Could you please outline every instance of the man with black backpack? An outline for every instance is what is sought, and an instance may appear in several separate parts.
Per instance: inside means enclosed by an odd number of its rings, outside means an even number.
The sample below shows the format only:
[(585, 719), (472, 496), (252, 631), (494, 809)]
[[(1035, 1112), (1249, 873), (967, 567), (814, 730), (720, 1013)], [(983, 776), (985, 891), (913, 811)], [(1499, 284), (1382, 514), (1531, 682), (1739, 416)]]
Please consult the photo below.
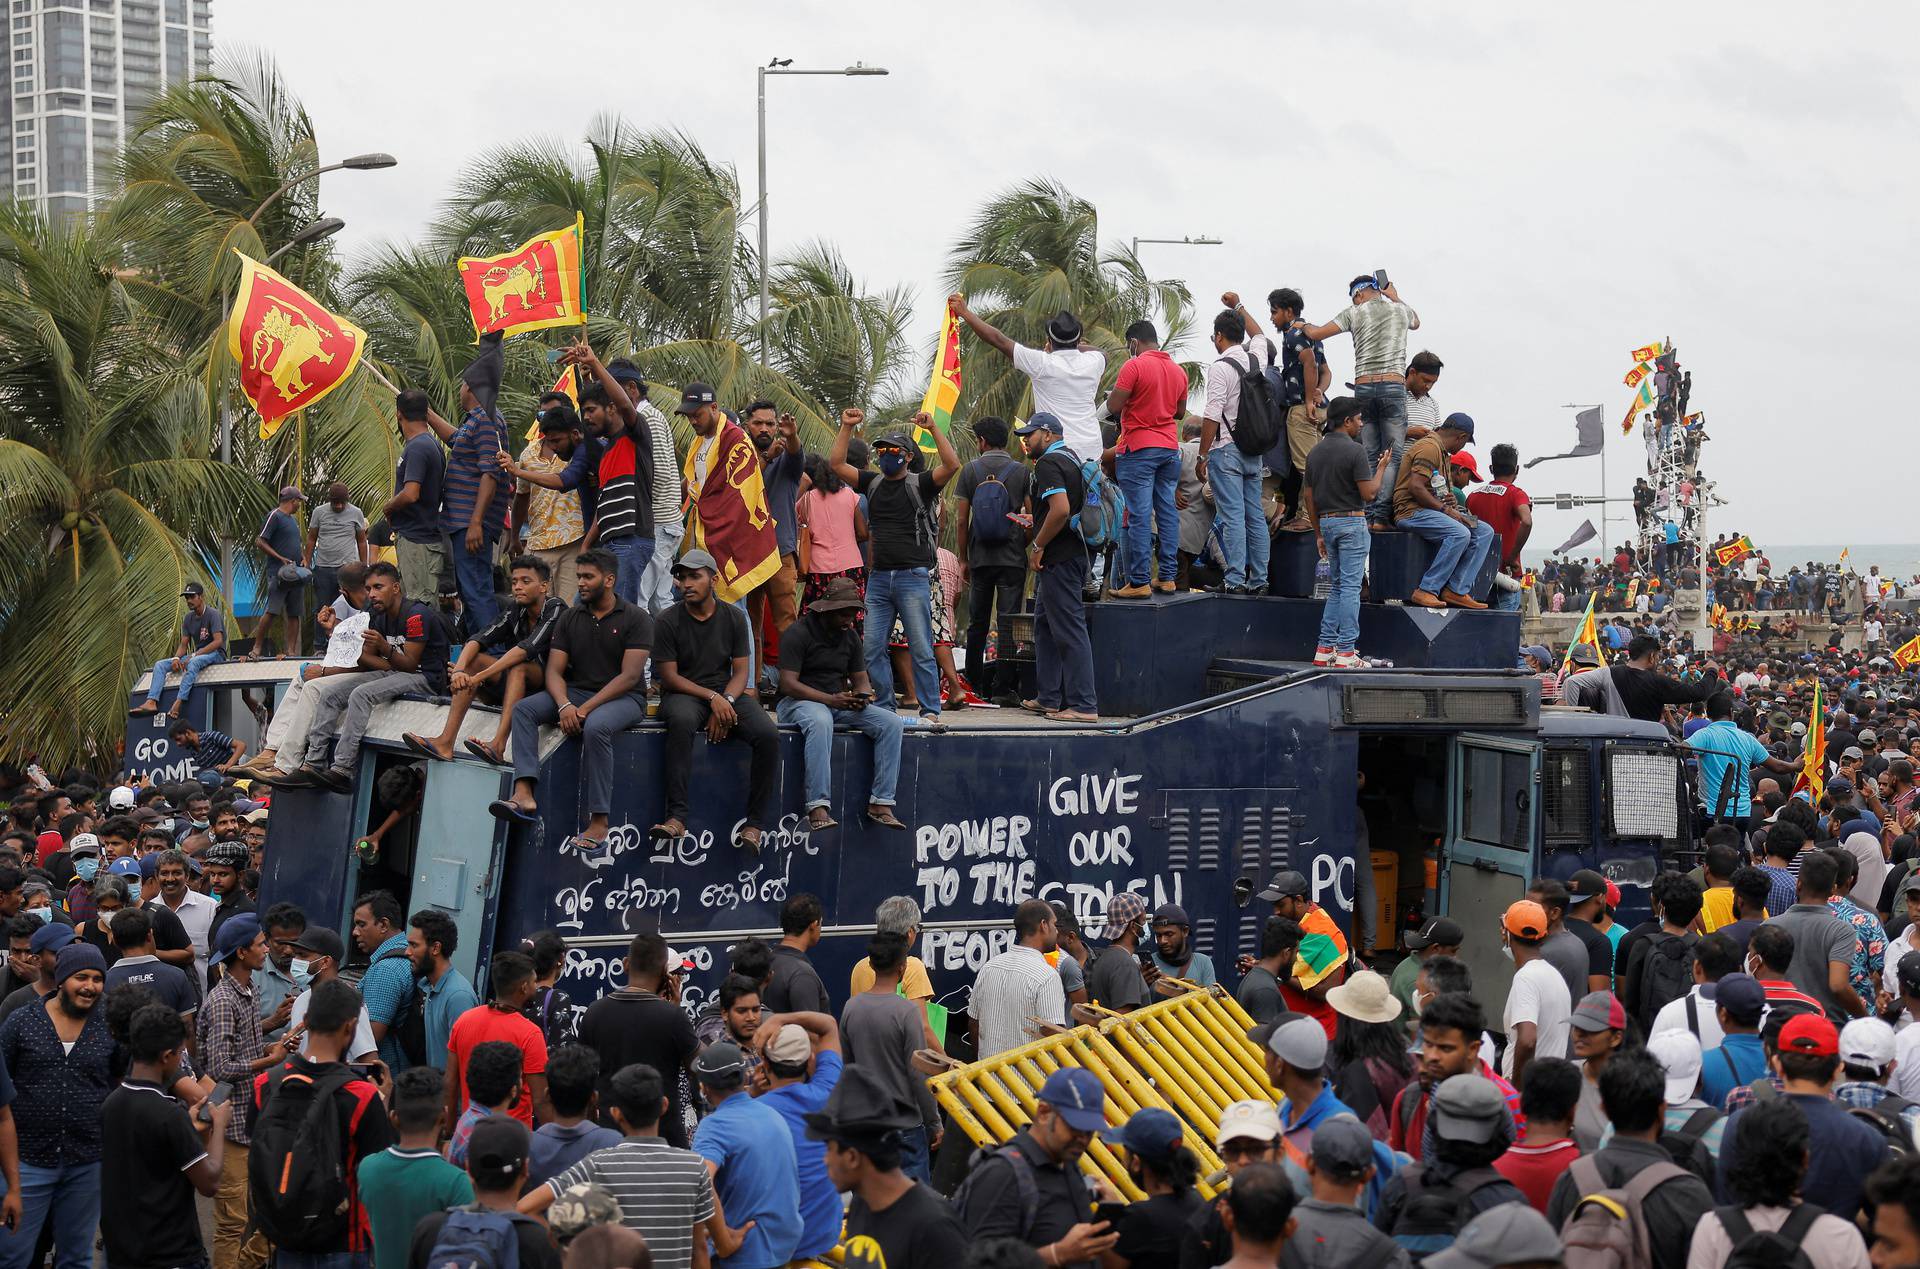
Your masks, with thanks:
[(1644, 1032), (1650, 1032), (1660, 1011), (1670, 1002), (1685, 998), (1694, 985), (1693, 958), (1698, 936), (1690, 929), (1701, 908), (1702, 896), (1700, 885), (1682, 873), (1664, 873), (1656, 877), (1651, 888), (1652, 905), (1661, 922), (1660, 929), (1638, 942), (1630, 954), (1625, 981), (1624, 999)]
[[(1014, 646), (1010, 616), (1024, 606), (1026, 567), (1023, 534), (1015, 519), (1027, 501), (1030, 471), (1008, 448), (1011, 432), (1005, 420), (990, 415), (974, 420), (972, 428), (980, 454), (962, 468), (956, 482), (956, 542), (963, 544), (962, 578), (970, 582), (972, 600), (965, 646), (967, 675), (977, 692), (1003, 707), (1019, 705), (1018, 686), (1012, 659)], [(985, 661), (988, 629), (996, 631), (996, 660), (990, 665)]]
[(1091, 1269), (1119, 1239), (1107, 1221), (1089, 1221), (1093, 1203), (1078, 1162), (1105, 1123), (1103, 1085), (1092, 1071), (1064, 1066), (1048, 1076), (1037, 1096), (1033, 1121), (1002, 1146), (976, 1155), (966, 1180), (953, 1196), (953, 1208), (975, 1244), (997, 1237), (1011, 1237), (1037, 1249), (1048, 1269)]
[(1280, 440), (1285, 419), (1265, 371), (1279, 356), (1267, 336), (1248, 337), (1244, 318), (1228, 309), (1215, 317), (1211, 336), (1219, 357), (1207, 371), (1205, 415), (1197, 464), (1200, 480), (1210, 483), (1218, 512), (1226, 569), (1222, 590), (1229, 594), (1254, 594), (1266, 591), (1271, 540), (1262, 494), (1265, 454)]
[[(1685, 1269), (1693, 1229), (1714, 1205), (1712, 1193), (1699, 1177), (1676, 1164), (1659, 1143), (1667, 1077), (1658, 1060), (1643, 1050), (1624, 1050), (1613, 1055), (1599, 1081), (1602, 1106), (1615, 1131), (1607, 1147), (1575, 1161), (1555, 1185), (1545, 1215), (1560, 1230), (1568, 1246), (1597, 1250), (1631, 1245), (1634, 1231), (1643, 1228), (1652, 1269)], [(1637, 1251), (1622, 1264), (1642, 1264)]]
[(1505, 1094), (1492, 1080), (1477, 1074), (1458, 1074), (1443, 1080), (1434, 1092), (1421, 1160), (1400, 1169), (1387, 1183), (1373, 1217), (1374, 1226), (1392, 1235), (1396, 1243), (1416, 1260), (1448, 1248), (1465, 1225), (1477, 1214), (1504, 1203), (1527, 1204), (1524, 1193), (1491, 1165), (1515, 1140), (1515, 1128)]
[[(906, 636), (913, 665), (913, 679), (922, 724), (938, 724), (943, 696), (932, 641), (931, 575), (936, 566), (937, 505), (941, 490), (960, 470), (960, 461), (945, 433), (939, 427), (926, 426), (936, 445), (938, 460), (931, 470), (914, 473), (909, 468), (918, 447), (904, 431), (888, 432), (871, 444), (880, 472), (856, 468), (847, 461), (848, 448), (865, 416), (861, 409), (843, 410), (839, 430), (827, 460), (838, 476), (868, 498), (871, 567), (866, 586), (865, 658), (876, 705), (889, 710), (896, 704), (889, 641), (896, 615)], [(930, 423), (922, 415), (915, 423)]]
[(523, 1124), (509, 1117), (495, 1116), (476, 1125), (469, 1141), (467, 1168), (476, 1202), (423, 1217), (414, 1230), (408, 1264), (410, 1269), (505, 1269), (517, 1263), (522, 1269), (558, 1269), (562, 1261), (540, 1221), (516, 1211), (520, 1193), (528, 1178), (530, 1136)]
[(354, 1043), (361, 1007), (359, 995), (345, 983), (333, 978), (313, 987), (306, 1013), (305, 1053), (257, 1076), (253, 1088), (254, 1105), (248, 1161), (250, 1210), (254, 1224), (275, 1247), (278, 1269), (344, 1269), (365, 1264), (371, 1252), (370, 1226), (355, 1183), (359, 1161), (387, 1148), (397, 1139), (391, 1120), (379, 1103), (379, 1090), (344, 1064), (344, 1056)]
[(1744, 1114), (1742, 1127), (1756, 1151), (1725, 1177), (1725, 1189), (1735, 1202), (1715, 1209), (1694, 1231), (1689, 1263), (1728, 1269), (1811, 1269), (1868, 1264), (1866, 1248), (1856, 1227), (1799, 1198), (1798, 1188), (1808, 1160), (1809, 1132), (1805, 1113), (1791, 1102), (1776, 1100)]
[(1077, 519), (1086, 505), (1086, 484), (1082, 468), (1062, 438), (1060, 421), (1050, 413), (1038, 412), (1016, 431), (1033, 463), (1027, 515), (1031, 535), (1027, 563), (1038, 575), (1035, 602), (1034, 635), (1036, 667), (1036, 697), (1022, 704), (1058, 722), (1096, 722), (1098, 718), (1084, 592), (1089, 567), (1088, 554)]

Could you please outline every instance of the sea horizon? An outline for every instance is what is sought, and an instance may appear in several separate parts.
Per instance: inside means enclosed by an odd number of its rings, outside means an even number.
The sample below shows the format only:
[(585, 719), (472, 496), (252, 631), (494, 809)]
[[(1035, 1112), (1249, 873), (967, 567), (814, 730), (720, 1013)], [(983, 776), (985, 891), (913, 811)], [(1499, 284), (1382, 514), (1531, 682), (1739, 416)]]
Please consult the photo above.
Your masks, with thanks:
[[(1831, 564), (1837, 562), (1843, 549), (1849, 552), (1844, 565), (1862, 575), (1876, 565), (1883, 576), (1903, 581), (1920, 574), (1920, 543), (1778, 544), (1760, 541), (1755, 544), (1772, 564), (1775, 575), (1782, 575), (1795, 566), (1805, 568), (1808, 562)], [(1551, 554), (1551, 547), (1539, 547), (1531, 542), (1522, 552), (1523, 562), (1536, 566), (1546, 561)], [(1597, 543), (1587, 543), (1569, 553), (1573, 559), (1593, 559), (1598, 553)]]

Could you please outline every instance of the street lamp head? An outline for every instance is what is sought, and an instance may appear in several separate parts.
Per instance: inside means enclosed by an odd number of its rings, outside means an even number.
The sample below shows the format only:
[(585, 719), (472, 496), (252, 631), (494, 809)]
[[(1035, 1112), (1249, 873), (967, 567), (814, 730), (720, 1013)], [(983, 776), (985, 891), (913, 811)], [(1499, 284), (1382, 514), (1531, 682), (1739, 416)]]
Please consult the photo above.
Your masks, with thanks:
[(884, 67), (870, 67), (858, 62), (845, 69), (844, 74), (850, 76), (887, 76), (890, 72)]
[(318, 219), (302, 228), (292, 236), (287, 245), (292, 246), (304, 245), (330, 237), (344, 228), (344, 220), (331, 216)]
[(397, 165), (397, 159), (388, 153), (372, 152), (350, 157), (341, 161), (340, 166), (348, 169), (365, 170), (390, 168)]

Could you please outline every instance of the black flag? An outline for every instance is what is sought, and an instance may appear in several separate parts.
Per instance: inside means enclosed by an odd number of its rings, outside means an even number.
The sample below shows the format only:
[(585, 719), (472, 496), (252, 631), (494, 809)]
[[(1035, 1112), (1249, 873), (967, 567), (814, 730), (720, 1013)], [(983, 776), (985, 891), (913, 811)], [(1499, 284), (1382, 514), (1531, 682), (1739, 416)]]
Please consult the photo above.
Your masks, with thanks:
[(1593, 539), (1598, 535), (1592, 520), (1584, 520), (1582, 524), (1567, 541), (1556, 548), (1552, 554), (1563, 554), (1576, 547)]
[(1575, 448), (1567, 453), (1538, 457), (1526, 462), (1525, 467), (1529, 468), (1543, 462), (1555, 459), (1591, 456), (1602, 452), (1604, 441), (1604, 422), (1601, 408), (1595, 407), (1576, 414), (1577, 440)]

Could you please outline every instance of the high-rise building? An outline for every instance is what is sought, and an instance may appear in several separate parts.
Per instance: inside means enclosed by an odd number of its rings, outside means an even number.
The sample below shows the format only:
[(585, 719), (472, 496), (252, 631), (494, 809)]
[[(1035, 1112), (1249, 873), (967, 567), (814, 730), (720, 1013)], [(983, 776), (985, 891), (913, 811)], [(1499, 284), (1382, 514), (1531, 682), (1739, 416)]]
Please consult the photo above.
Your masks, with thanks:
[(0, 138), (9, 149), (0, 159), (0, 198), (28, 200), (57, 218), (84, 213), (109, 182), (113, 158), (140, 110), (168, 85), (208, 73), (211, 61), (210, 0), (3, 0), (8, 14), (9, 53), (0, 64)]

